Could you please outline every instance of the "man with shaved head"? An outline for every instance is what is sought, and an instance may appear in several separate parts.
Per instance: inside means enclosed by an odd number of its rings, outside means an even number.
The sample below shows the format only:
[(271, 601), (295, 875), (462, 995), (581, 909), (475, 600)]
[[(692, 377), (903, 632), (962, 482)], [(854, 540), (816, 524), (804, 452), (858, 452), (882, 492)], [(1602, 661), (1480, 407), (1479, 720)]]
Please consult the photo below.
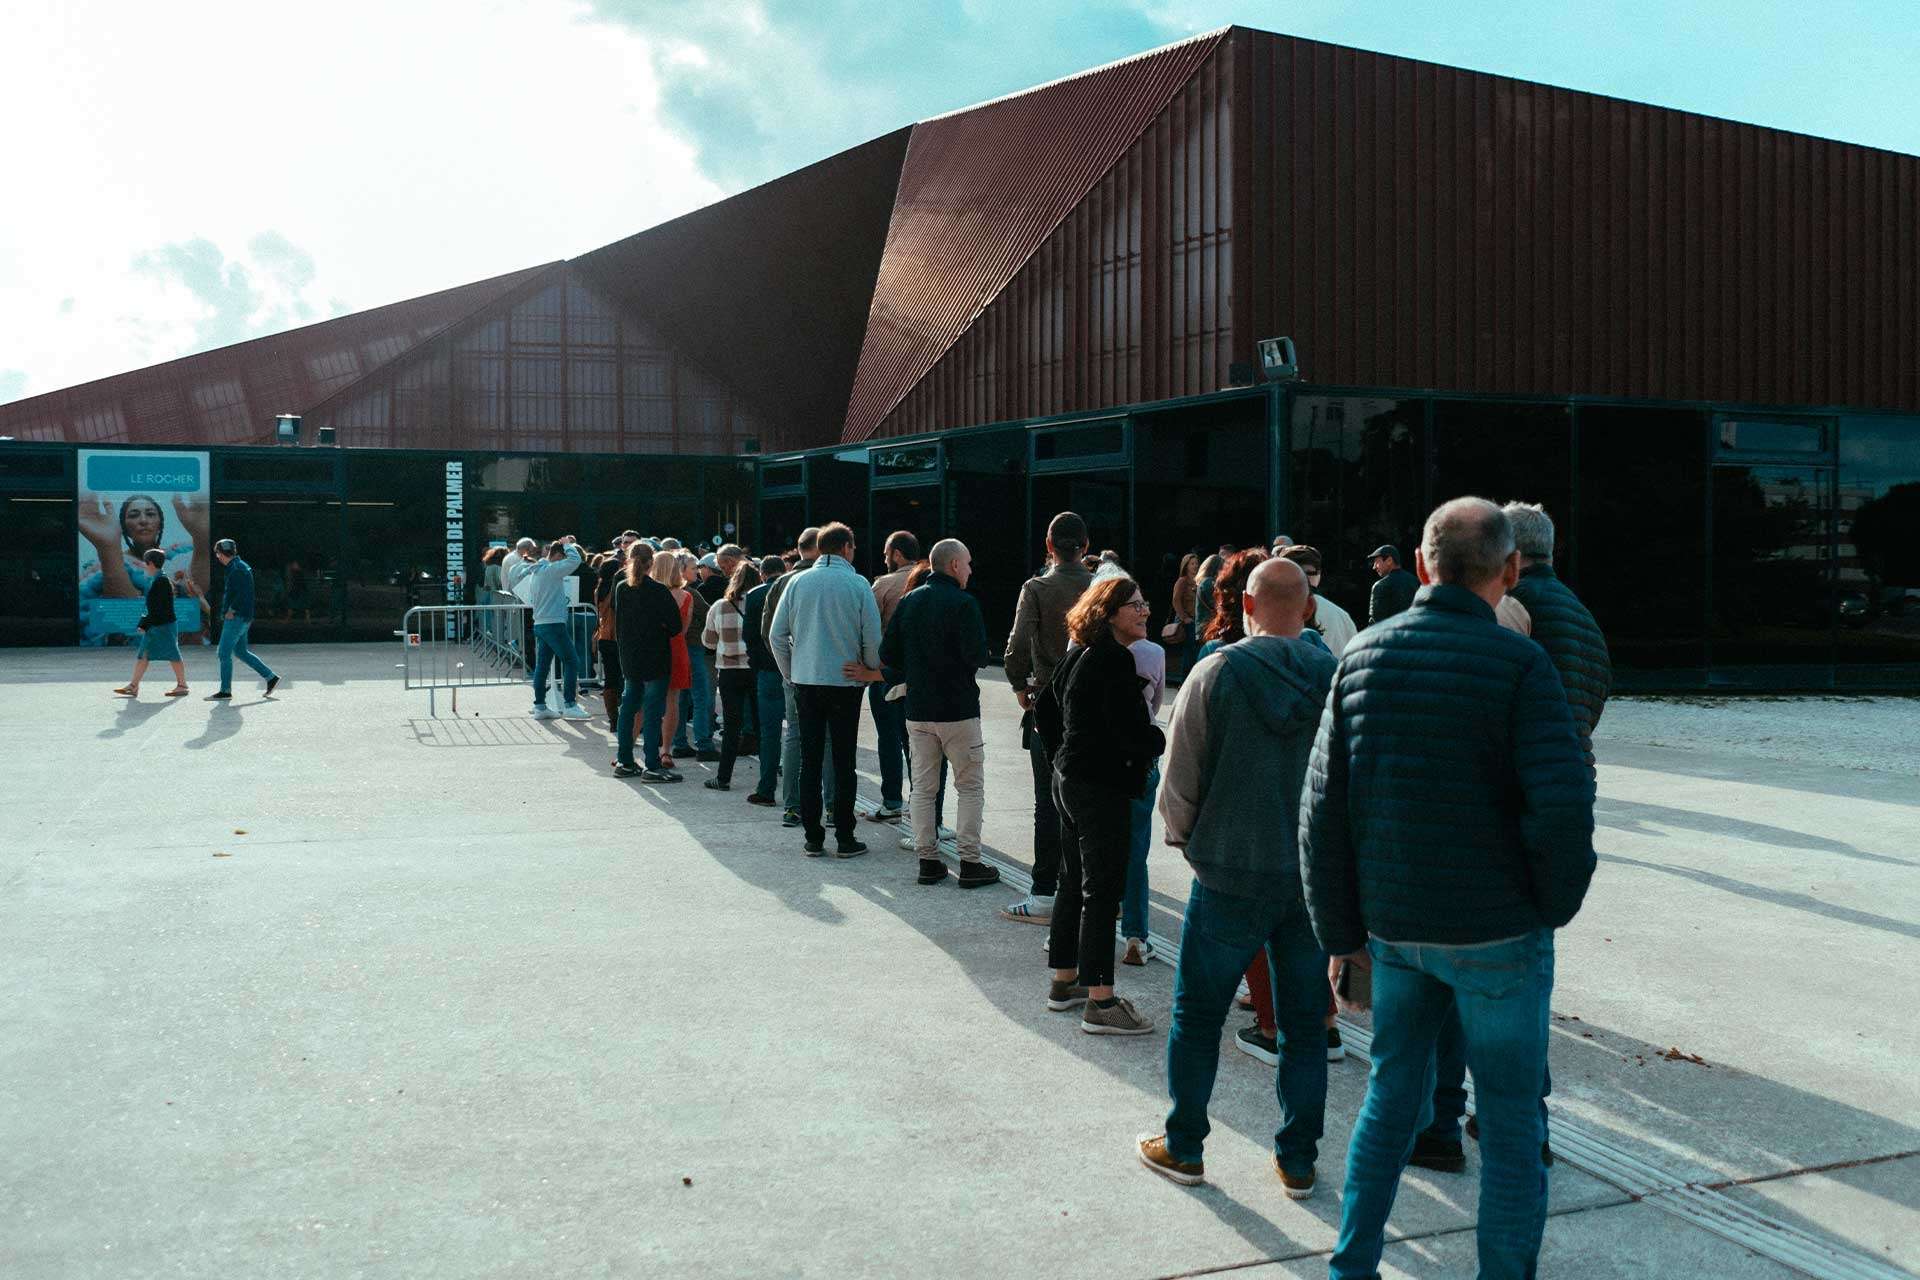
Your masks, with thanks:
[(998, 882), (998, 869), (981, 861), (980, 841), (984, 810), (984, 752), (977, 673), (989, 660), (981, 607), (965, 589), (971, 577), (971, 555), (964, 543), (944, 538), (930, 549), (931, 574), (924, 584), (900, 598), (881, 644), (882, 665), (905, 674), (905, 722), (911, 760), (913, 837), (919, 864), (918, 884), (933, 886), (949, 875), (938, 852), (936, 808), (943, 758), (951, 770), (959, 803), (956, 836), (961, 865), (958, 887), (971, 889)]
[(1247, 636), (1198, 663), (1181, 689), (1171, 718), (1159, 804), (1169, 846), (1182, 850), (1194, 873), (1180, 946), (1166, 1069), (1172, 1104), (1163, 1134), (1141, 1136), (1137, 1152), (1148, 1168), (1184, 1185), (1203, 1180), (1202, 1144), (1209, 1130), (1207, 1107), (1217, 1070), (1220, 1035), (1239, 980), (1256, 953), (1264, 950), (1273, 988), (1279, 1058), (1276, 1083), (1281, 1119), (1275, 1138), (1275, 1162), (1286, 1195), (1301, 1200), (1312, 1194), (1328, 1084), (1325, 1042), (1326, 958), (1314, 937), (1304, 905), (1297, 840), (1302, 783), (1336, 663), (1324, 647), (1300, 639), (1312, 598), (1305, 572), (1292, 560), (1268, 559), (1250, 574), (1241, 602)]
[(1388, 1213), (1432, 1090), (1436, 1041), (1449, 1014), (1456, 1014), (1476, 1092), (1482, 1162), (1477, 1234), (1481, 1275), (1533, 1275), (1548, 1204), (1543, 1083), (1554, 956), (1553, 932), (1576, 915), (1593, 874), (1593, 783), (1553, 661), (1538, 643), (1500, 627), (1493, 608), (1520, 574), (1513, 525), (1507, 513), (1481, 498), (1459, 498), (1430, 514), (1415, 562), (1421, 586), (1408, 609), (1359, 633), (1343, 655), (1315, 744), (1300, 838), (1301, 869), (1316, 936), (1338, 965), (1372, 972), (1373, 1072), (1349, 1148), (1340, 1237), (1330, 1268), (1337, 1278), (1377, 1275)]

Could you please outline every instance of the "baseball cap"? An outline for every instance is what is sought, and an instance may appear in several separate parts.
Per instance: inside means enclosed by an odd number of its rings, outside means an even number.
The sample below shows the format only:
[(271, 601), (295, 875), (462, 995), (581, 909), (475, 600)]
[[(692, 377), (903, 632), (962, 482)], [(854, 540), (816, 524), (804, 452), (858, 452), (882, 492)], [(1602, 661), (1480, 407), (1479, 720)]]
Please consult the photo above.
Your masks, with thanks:
[(1368, 560), (1386, 557), (1398, 561), (1402, 559), (1399, 549), (1391, 544), (1381, 544), (1368, 555)]

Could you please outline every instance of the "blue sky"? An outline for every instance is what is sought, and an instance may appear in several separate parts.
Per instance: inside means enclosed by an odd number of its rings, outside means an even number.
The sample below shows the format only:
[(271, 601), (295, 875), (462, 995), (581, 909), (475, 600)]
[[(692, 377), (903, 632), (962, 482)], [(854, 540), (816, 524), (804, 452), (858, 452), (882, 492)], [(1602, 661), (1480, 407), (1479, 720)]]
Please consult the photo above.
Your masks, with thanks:
[(0, 85), (0, 113), (15, 123), (4, 171), (20, 198), (0, 208), (0, 402), (587, 250), (915, 120), (1004, 94), (1232, 22), (1248, 25), (1920, 154), (1920, 115), (1911, 70), (1920, 54), (1920, 0), (1562, 3), (1305, 0), (1285, 5), (1176, 0), (903, 0), (863, 4), (842, 0), (338, 0), (324, 12), (230, 0), (159, 6), (133, 0), (12, 0), (0, 9), (0, 46), (18, 54)]

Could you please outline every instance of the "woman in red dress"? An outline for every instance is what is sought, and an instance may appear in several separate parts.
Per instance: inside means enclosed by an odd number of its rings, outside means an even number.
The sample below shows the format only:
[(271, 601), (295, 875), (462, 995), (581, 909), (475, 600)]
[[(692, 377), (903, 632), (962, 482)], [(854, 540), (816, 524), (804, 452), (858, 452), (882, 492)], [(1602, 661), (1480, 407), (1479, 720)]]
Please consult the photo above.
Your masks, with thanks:
[(670, 641), (671, 666), (668, 694), (661, 738), (662, 758), (653, 766), (669, 772), (674, 768), (670, 748), (677, 722), (679, 698), (678, 693), (691, 687), (691, 665), (686, 645), (685, 628), (692, 611), (692, 595), (684, 588), (682, 564), (674, 554), (659, 554), (654, 558), (652, 576), (672, 592), (681, 617), (682, 631)]

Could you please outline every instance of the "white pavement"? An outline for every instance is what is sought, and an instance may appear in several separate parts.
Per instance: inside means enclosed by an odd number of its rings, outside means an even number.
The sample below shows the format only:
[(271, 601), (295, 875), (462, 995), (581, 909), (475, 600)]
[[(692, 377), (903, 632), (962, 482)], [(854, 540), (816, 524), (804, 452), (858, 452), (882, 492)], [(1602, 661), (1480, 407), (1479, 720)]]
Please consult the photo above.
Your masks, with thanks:
[[(0, 1276), (61, 1276), (1170, 1276), (1241, 1267), (1248, 1276), (1323, 1276), (1363, 1064), (1334, 1066), (1318, 1198), (1290, 1204), (1271, 1175), (1272, 1074), (1224, 1044), (1205, 1190), (1179, 1190), (1137, 1167), (1129, 1143), (1164, 1116), (1163, 1036), (1108, 1041), (1044, 1010), (1040, 931), (996, 919), (1012, 891), (921, 888), (890, 838), (850, 862), (800, 858), (798, 835), (736, 792), (648, 788), (610, 777), (605, 723), (529, 722), (519, 690), (465, 692), (458, 720), (399, 690), (389, 646), (299, 646), (268, 654), (287, 679), (276, 696), (210, 705), (210, 658), (194, 654), (195, 698), (120, 703), (124, 652), (0, 651), (0, 940)], [(1602, 726), (1601, 871), (1582, 917), (1560, 937), (1553, 1064), (1558, 1147), (1543, 1275), (1866, 1276), (1920, 1267), (1920, 1036), (1913, 975), (1920, 967), (1920, 703), (1889, 699), (1615, 704)], [(1395, 1210), (1388, 1275), (1469, 1275), (1476, 1178), (1410, 1172)], [(1012, 866), (1027, 856), (1032, 804), (1010, 696), (988, 671), (989, 846)], [(1162, 847), (1152, 862), (1156, 931), (1177, 940), (1185, 864)], [(1155, 964), (1120, 981), (1164, 1027), (1172, 972)], [(1853, 734), (1864, 760), (1807, 748)]]

